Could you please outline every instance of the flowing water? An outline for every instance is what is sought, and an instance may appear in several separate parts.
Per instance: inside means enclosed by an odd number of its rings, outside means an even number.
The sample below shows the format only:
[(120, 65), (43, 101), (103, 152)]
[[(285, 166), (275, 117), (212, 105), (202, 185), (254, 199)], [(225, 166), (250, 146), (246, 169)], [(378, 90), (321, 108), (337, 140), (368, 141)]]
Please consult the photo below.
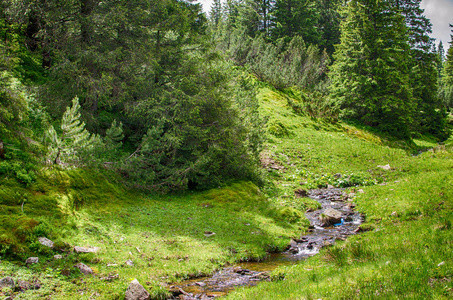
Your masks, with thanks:
[[(236, 287), (241, 286), (253, 286), (262, 281), (270, 281), (269, 273), (278, 267), (292, 264), (318, 253), (322, 247), (332, 245), (336, 239), (344, 240), (348, 236), (357, 233), (360, 225), (363, 221), (363, 217), (358, 213), (353, 210), (354, 206), (352, 202), (353, 194), (346, 194), (343, 189), (321, 189), (310, 191), (308, 196), (313, 199), (317, 200), (321, 205), (321, 209), (306, 213), (306, 217), (310, 220), (311, 225), (308, 234), (302, 236), (298, 239), (293, 239), (287, 251), (282, 253), (272, 254), (265, 261), (259, 262), (247, 262), (239, 263), (233, 267), (227, 267), (215, 273), (211, 276), (189, 280), (171, 286), (170, 289), (173, 295), (170, 299), (210, 299), (225, 295)], [(341, 221), (333, 226), (328, 224), (323, 217), (327, 209), (333, 209), (341, 213)]]

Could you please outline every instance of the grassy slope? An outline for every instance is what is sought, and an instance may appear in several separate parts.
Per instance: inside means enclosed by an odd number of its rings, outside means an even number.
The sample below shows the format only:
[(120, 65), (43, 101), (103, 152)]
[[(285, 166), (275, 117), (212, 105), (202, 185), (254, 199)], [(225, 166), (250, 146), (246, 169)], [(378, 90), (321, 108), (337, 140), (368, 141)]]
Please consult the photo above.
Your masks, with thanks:
[[(292, 236), (298, 236), (307, 226), (307, 222), (298, 218), (303, 210), (316, 204), (308, 200), (294, 197), (294, 190), (341, 183), (331, 174), (342, 173), (364, 184), (375, 182), (388, 184), (363, 187), (364, 193), (357, 196), (358, 209), (367, 215), (367, 220), (375, 230), (349, 239), (300, 264), (278, 270), (287, 275), (284, 281), (260, 284), (257, 288), (239, 290), (228, 297), (235, 299), (374, 298), (401, 298), (405, 296), (416, 298), (438, 298), (452, 296), (452, 236), (451, 232), (452, 206), (452, 153), (445, 151), (429, 152), (414, 158), (399, 147), (365, 131), (343, 124), (332, 125), (297, 115), (288, 106), (285, 96), (263, 87), (260, 93), (263, 114), (269, 116), (268, 131), (272, 134), (264, 156), (285, 169), (271, 171), (268, 184), (261, 192), (250, 183), (237, 183), (225, 188), (199, 193), (163, 196), (140, 194), (125, 190), (112, 174), (105, 171), (59, 170), (43, 170), (36, 183), (27, 188), (13, 179), (2, 178), (0, 186), (0, 229), (1, 249), (0, 277), (12, 276), (16, 279), (32, 280), (38, 278), (42, 284), (41, 290), (16, 293), (17, 299), (41, 299), (47, 297), (54, 299), (117, 299), (122, 297), (130, 280), (136, 277), (156, 298), (165, 294), (164, 283), (208, 273), (226, 263), (240, 260), (264, 258), (266, 251), (282, 250)], [(57, 248), (69, 251), (72, 245), (101, 247), (98, 254), (78, 255), (68, 251), (63, 261), (54, 262), (51, 257), (60, 251), (49, 251), (36, 243), (37, 236), (46, 236), (57, 242)], [(93, 267), (97, 277), (82, 277), (73, 266), (78, 261)], [(22, 262), (29, 255), (39, 255), (41, 264), (25, 268)], [(98, 279), (109, 274), (120, 274), (119, 279), (107, 283)], [(385, 171), (376, 166), (390, 164), (393, 170)], [(214, 231), (216, 235), (205, 238), (204, 231)], [(130, 267), (123, 265), (130, 258), (136, 266)], [(423, 142), (423, 147), (432, 146), (430, 142)], [(107, 263), (117, 263), (115, 267), (107, 267)], [(24, 213), (20, 205), (25, 198)]]
[[(36, 183), (27, 189), (12, 179), (2, 180), (0, 217), (2, 224), (0, 228), (2, 259), (13, 260), (15, 264), (5, 261), (0, 264), (0, 277), (11, 276), (16, 280), (32, 280), (39, 278), (42, 282), (41, 290), (16, 293), (16, 299), (41, 299), (49, 295), (52, 299), (88, 299), (95, 294), (101, 299), (117, 299), (122, 298), (130, 280), (136, 277), (156, 297), (164, 296), (166, 291), (163, 284), (180, 279), (207, 274), (227, 263), (242, 260), (259, 260), (266, 256), (266, 251), (280, 251), (284, 249), (292, 236), (296, 236), (307, 224), (301, 219), (290, 219), (287, 210), (277, 207), (264, 198), (258, 188), (250, 183), (237, 183), (225, 188), (204, 192), (162, 196), (136, 193), (124, 190), (110, 173), (78, 170), (43, 170)], [(80, 261), (92, 267), (97, 276), (81, 277), (79, 271), (72, 266)], [(100, 251), (95, 254), (76, 254), (69, 250), (76, 246), (100, 246)], [(57, 243), (57, 250), (51, 251), (37, 243), (38, 236), (45, 236)], [(41, 263), (26, 269), (23, 264), (25, 257), (38, 255)], [(119, 274), (119, 279), (107, 283), (98, 279), (111, 274)], [(53, 254), (62, 254), (66, 257), (61, 261), (52, 260)], [(22, 214), (20, 204), (22, 199), (27, 199)], [(126, 266), (125, 262), (130, 259), (135, 263), (133, 267)], [(205, 231), (215, 232), (215, 236), (205, 237)], [(119, 264), (111, 268), (106, 264)], [(6, 295), (11, 291), (2, 291)]]
[[(375, 229), (348, 239), (322, 251), (319, 255), (291, 267), (282, 268), (275, 272), (286, 273), (284, 281), (260, 284), (257, 288), (238, 290), (227, 299), (336, 299), (391, 298), (444, 299), (453, 297), (453, 237), (451, 226), (453, 219), (453, 153), (440, 147), (413, 158), (404, 150), (386, 145), (380, 138), (353, 127), (342, 125), (333, 126), (316, 122), (296, 115), (287, 107), (285, 96), (263, 88), (261, 95), (263, 111), (271, 115), (271, 124), (281, 124), (286, 133), (274, 138), (269, 147), (270, 155), (286, 167), (285, 172), (275, 172), (274, 181), (277, 187), (271, 194), (275, 201), (288, 202), (287, 198), (278, 195), (289, 194), (303, 182), (313, 185), (331, 180), (329, 173), (355, 174), (362, 178), (371, 178), (382, 184), (362, 188), (365, 193), (357, 193), (357, 209), (366, 215), (368, 226)], [(376, 166), (390, 164), (393, 170), (385, 171)], [(428, 142), (416, 141), (420, 146), (434, 146)]]

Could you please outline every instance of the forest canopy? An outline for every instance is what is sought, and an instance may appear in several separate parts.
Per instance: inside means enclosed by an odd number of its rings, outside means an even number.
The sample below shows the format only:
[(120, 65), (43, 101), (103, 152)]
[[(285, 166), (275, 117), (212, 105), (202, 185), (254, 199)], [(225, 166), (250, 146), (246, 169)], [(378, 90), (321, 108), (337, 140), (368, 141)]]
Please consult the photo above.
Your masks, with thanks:
[(110, 168), (120, 173), (128, 184), (139, 188), (165, 191), (179, 189), (205, 189), (231, 180), (244, 179), (260, 182), (260, 153), (266, 140), (264, 118), (260, 116), (256, 90), (260, 84), (268, 84), (278, 91), (291, 90), (300, 101), (288, 100), (295, 112), (331, 122), (356, 122), (398, 139), (408, 140), (417, 135), (429, 135), (442, 142), (450, 135), (449, 113), (453, 105), (453, 51), (451, 46), (445, 56), (442, 44), (436, 46), (430, 37), (431, 23), (423, 14), (419, 0), (357, 0), (345, 1), (279, 0), (215, 0), (207, 16), (196, 1), (163, 0), (113, 1), (79, 0), (51, 1), (31, 1), (1, 0), (0, 23), (0, 131), (2, 160), (23, 160), (25, 173), (30, 172), (25, 165), (29, 160), (61, 166), (100, 166)]

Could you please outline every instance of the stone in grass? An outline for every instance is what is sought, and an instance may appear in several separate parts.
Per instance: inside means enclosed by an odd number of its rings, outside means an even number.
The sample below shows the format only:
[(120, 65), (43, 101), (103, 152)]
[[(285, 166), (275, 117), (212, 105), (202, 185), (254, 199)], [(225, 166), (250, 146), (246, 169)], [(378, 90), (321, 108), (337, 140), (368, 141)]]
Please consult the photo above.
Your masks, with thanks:
[(99, 251), (99, 247), (83, 247), (75, 246), (74, 249), (75, 252), (78, 253), (95, 253)]
[(323, 222), (323, 226), (326, 226), (336, 224), (341, 222), (342, 213), (337, 210), (331, 208), (327, 208), (319, 217), (321, 222)]
[(15, 289), (13, 288), (15, 287), (14, 280), (10, 277), (6, 277), (1, 279), (0, 280), (0, 289), (7, 288)]
[(35, 264), (37, 264), (39, 262), (39, 258), (37, 257), (31, 257), (27, 258), (26, 262), (25, 260), (26, 265)]
[(382, 169), (385, 170), (390, 170), (393, 168), (388, 164), (386, 165), (378, 165), (377, 167)]
[(61, 255), (54, 255), (54, 260), (59, 260), (63, 258), (63, 256)]
[(145, 289), (138, 281), (137, 279), (134, 279), (127, 288), (125, 296), (125, 300), (148, 300), (150, 299), (150, 295)]
[(74, 267), (79, 269), (84, 275), (93, 274), (93, 270), (89, 267), (86, 265), (82, 263), (78, 263), (78, 264), (74, 266)]
[(128, 266), (134, 266), (134, 264), (132, 260), (128, 260), (124, 263)]
[(31, 289), (33, 288), (31, 283), (27, 281), (19, 280), (18, 280), (17, 284), (18, 288), (22, 291), (26, 291)]
[(38, 240), (40, 244), (47, 247), (52, 248), (54, 247), (54, 242), (49, 239), (48, 239), (44, 237), (39, 237)]

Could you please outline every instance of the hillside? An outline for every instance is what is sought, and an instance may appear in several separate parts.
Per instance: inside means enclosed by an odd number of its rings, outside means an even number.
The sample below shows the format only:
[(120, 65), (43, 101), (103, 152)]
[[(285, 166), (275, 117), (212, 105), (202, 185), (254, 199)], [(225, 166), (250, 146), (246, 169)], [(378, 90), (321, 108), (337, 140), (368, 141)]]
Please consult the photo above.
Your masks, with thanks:
[[(267, 175), (267, 182), (260, 189), (248, 182), (239, 182), (204, 192), (187, 192), (162, 196), (154, 193), (139, 192), (125, 188), (118, 176), (108, 170), (43, 168), (38, 171), (36, 182), (27, 186), (11, 176), (1, 181), (1, 252), (0, 277), (12, 277), (16, 283), (21, 280), (41, 287), (37, 289), (2, 289), (2, 295), (20, 299), (122, 299), (130, 281), (136, 277), (156, 300), (167, 297), (168, 283), (209, 274), (225, 265), (241, 261), (265, 259), (266, 253), (284, 250), (292, 238), (299, 236), (309, 228), (302, 212), (317, 205), (312, 199), (295, 197), (294, 190), (332, 186), (347, 187), (356, 194), (357, 210), (366, 215), (366, 227), (371, 230), (324, 249), (319, 255), (288, 267), (281, 267), (273, 272), (285, 280), (262, 283), (257, 287), (240, 289), (228, 295), (230, 299), (369, 298), (448, 298), (452, 296), (452, 235), (451, 231), (453, 190), (452, 171), (453, 154), (449, 145), (438, 146), (430, 141), (415, 140), (415, 144), (405, 145), (374, 134), (367, 130), (342, 123), (331, 124), (304, 116), (294, 110), (295, 103), (304, 104), (293, 94), (280, 92), (264, 86), (259, 91), (260, 113), (268, 118), (266, 133), (268, 141), (261, 156)], [(93, 270), (94, 275), (84, 276), (73, 266), (83, 262)], [(74, 246), (98, 247), (97, 253), (74, 253)], [(46, 237), (55, 242), (54, 249), (39, 245), (38, 237)], [(31, 256), (39, 257), (39, 263), (27, 266), (24, 261)], [(433, 149), (414, 156), (415, 147)], [(388, 171), (378, 166), (391, 165)], [(53, 255), (62, 255), (62, 259), (55, 260)], [(337, 173), (342, 174), (342, 180), (335, 177)]]

